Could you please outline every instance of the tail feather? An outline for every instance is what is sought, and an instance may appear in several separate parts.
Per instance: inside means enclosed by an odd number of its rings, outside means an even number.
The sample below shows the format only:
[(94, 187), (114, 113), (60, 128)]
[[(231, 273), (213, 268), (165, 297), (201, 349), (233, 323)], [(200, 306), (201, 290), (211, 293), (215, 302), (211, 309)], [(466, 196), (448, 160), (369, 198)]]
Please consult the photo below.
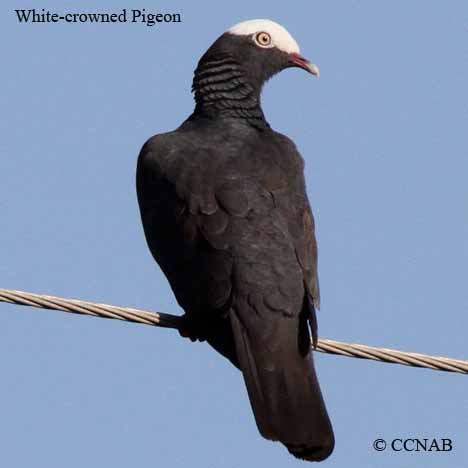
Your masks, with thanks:
[(292, 455), (298, 458), (311, 461), (322, 461), (332, 453), (334, 446), (334, 438), (332, 428), (321, 393), (310, 351), (305, 354), (299, 352), (297, 344), (300, 327), (297, 319), (283, 319), (277, 326), (278, 331), (270, 335), (266, 344), (255, 339), (233, 310), (230, 315), (232, 328), (235, 341), (238, 360), (246, 385), (258, 428), (264, 438), (281, 441)]

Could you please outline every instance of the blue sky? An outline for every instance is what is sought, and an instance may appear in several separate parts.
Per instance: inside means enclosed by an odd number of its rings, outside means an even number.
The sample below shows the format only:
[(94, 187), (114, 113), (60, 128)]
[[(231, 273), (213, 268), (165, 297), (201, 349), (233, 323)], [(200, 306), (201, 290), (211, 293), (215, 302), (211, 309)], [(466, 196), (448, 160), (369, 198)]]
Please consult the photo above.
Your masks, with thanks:
[[(266, 17), (284, 24), (301, 45), (303, 53), (322, 69), (319, 81), (298, 70), (288, 70), (268, 83), (263, 94), (264, 111), (273, 127), (293, 138), (305, 159), (308, 190), (317, 222), (322, 302), (318, 326), (322, 337), (467, 359), (468, 266), (468, 110), (466, 90), (468, 79), (468, 7), (465, 1), (371, 1), (249, 2), (127, 2), (45, 1), (38, 6), (62, 13), (82, 11), (116, 11), (134, 8), (182, 14), (182, 23), (147, 27), (141, 24), (18, 24), (13, 9), (28, 7), (13, 1), (2, 4), (0, 19), (3, 46), (0, 81), (0, 207), (2, 212), (0, 286), (176, 313), (181, 313), (167, 284), (147, 250), (139, 218), (134, 185), (136, 158), (142, 144), (151, 135), (176, 128), (192, 110), (191, 77), (198, 58), (221, 32), (241, 20)], [(205, 345), (184, 341), (173, 331), (0, 304), (2, 384), (0, 388), (0, 464), (9, 467), (167, 467), (234, 468), (264, 466), (283, 468), (299, 465), (282, 447), (258, 436), (240, 373)], [(334, 453), (322, 466), (463, 468), (468, 458), (468, 408), (466, 376), (316, 354), (317, 368), (338, 441)], [(373, 439), (451, 437), (455, 449), (449, 453), (374, 452)]]

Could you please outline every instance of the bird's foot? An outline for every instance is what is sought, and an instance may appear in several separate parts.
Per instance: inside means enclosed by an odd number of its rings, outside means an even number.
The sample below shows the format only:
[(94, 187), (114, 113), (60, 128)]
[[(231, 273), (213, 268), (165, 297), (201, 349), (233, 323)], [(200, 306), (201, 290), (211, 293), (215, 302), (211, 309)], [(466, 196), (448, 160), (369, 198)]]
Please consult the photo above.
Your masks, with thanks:
[(184, 314), (181, 318), (181, 323), (178, 329), (181, 336), (185, 338), (189, 338), (192, 342), (199, 341), (206, 341), (206, 328), (207, 326), (205, 321), (198, 316)]

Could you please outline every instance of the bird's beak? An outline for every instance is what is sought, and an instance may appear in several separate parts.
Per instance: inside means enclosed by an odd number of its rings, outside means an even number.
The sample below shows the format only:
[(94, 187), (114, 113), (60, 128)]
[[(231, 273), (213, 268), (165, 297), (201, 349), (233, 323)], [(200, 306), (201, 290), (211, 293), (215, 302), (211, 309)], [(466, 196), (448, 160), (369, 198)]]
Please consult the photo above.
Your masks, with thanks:
[(316, 76), (319, 77), (320, 73), (320, 71), (318, 67), (314, 64), (313, 64), (301, 55), (297, 53), (292, 53), (289, 55), (289, 59), (291, 66), (295, 67), (299, 67)]

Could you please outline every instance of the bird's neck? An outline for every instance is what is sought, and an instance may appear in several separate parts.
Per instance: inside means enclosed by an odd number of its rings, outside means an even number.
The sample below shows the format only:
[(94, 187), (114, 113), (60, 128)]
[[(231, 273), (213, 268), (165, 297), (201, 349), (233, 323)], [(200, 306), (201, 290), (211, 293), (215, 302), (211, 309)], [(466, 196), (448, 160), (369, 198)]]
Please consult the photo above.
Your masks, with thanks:
[(193, 114), (210, 118), (225, 118), (242, 120), (258, 128), (268, 128), (269, 126), (265, 119), (260, 102), (261, 86), (253, 85), (246, 72), (238, 62), (229, 56), (203, 58), (195, 71), (192, 88), (195, 95), (196, 106)]

